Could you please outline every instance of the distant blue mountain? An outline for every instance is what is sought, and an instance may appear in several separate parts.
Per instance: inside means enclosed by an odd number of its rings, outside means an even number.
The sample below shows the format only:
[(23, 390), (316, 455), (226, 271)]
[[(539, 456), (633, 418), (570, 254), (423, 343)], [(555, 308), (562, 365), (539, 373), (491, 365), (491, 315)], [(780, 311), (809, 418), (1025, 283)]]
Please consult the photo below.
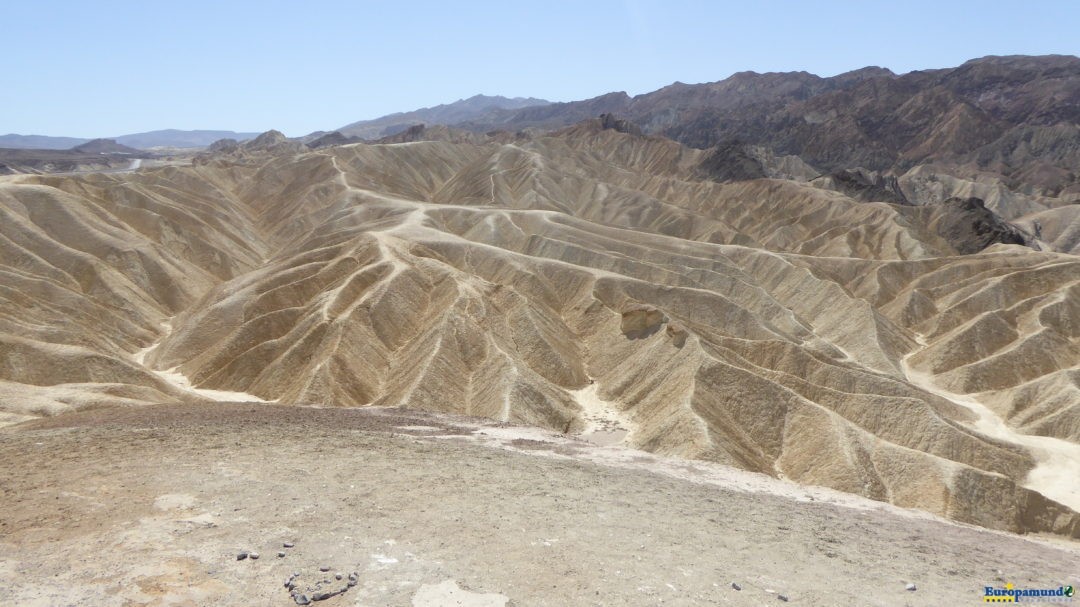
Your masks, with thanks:
[(218, 140), (228, 138), (242, 141), (256, 138), (261, 133), (246, 133), (222, 130), (195, 130), (187, 131), (171, 129), (125, 135), (114, 138), (118, 143), (132, 147), (142, 149), (157, 147), (166, 147), (189, 148), (205, 147)]
[[(220, 139), (229, 138), (241, 141), (255, 138), (260, 133), (242, 133), (224, 130), (194, 130), (188, 131), (171, 129), (132, 134), (106, 138), (112, 139), (120, 144), (139, 149), (146, 149), (156, 147), (193, 148), (205, 147)], [(66, 150), (87, 143), (92, 139), (84, 138), (58, 137), (35, 135), (8, 134), (0, 136), (0, 148), (37, 149), (47, 149)]]
[(0, 148), (31, 149), (53, 149), (62, 150), (71, 148), (89, 142), (90, 139), (63, 137), (56, 137), (35, 135), (8, 134), (0, 136)]
[(462, 99), (452, 103), (401, 113), (392, 114), (371, 120), (355, 122), (336, 130), (346, 136), (355, 136), (367, 139), (375, 139), (399, 133), (414, 125), (421, 124), (432, 125), (439, 124), (450, 125), (470, 121), (484, 120), (490, 113), (501, 110), (510, 110), (549, 105), (550, 101), (534, 98), (508, 98), (500, 96), (477, 95), (466, 99)]

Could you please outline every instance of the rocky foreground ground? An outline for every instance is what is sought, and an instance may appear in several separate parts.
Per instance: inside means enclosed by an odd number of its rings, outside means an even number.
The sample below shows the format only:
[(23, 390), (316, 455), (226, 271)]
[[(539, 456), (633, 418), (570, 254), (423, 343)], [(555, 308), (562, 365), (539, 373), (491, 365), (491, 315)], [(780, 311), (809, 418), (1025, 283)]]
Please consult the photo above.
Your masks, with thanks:
[(292, 605), (333, 593), (319, 605), (781, 605), (960, 605), (981, 603), (983, 586), (1012, 582), (1024, 588), (1080, 584), (1080, 544), (1059, 538), (1022, 537), (963, 525), (830, 490), (804, 487), (714, 464), (658, 457), (620, 447), (603, 447), (555, 433), (463, 418), (395, 409), (327, 409), (259, 404), (216, 403), (90, 410), (0, 428), (0, 592), (11, 605)]

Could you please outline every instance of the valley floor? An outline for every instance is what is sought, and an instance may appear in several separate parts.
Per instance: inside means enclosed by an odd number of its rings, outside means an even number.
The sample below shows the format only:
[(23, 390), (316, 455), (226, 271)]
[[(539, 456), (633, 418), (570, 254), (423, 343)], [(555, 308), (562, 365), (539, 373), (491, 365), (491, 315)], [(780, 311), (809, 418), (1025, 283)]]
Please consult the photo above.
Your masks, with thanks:
[[(472, 419), (393, 409), (329, 409), (246, 403), (216, 403), (93, 410), (0, 427), (0, 592), (13, 605), (293, 605), (283, 582), (295, 571), (300, 589), (326, 577), (334, 587), (333, 572), (358, 572), (358, 585), (319, 605), (773, 605), (784, 595), (792, 605), (980, 605), (984, 586), (1046, 587), (1080, 583), (1080, 544), (1058, 538), (1020, 537), (959, 524), (826, 489), (800, 486), (710, 463), (667, 459), (623, 448), (598, 446), (557, 434)], [(259, 560), (235, 558), (243, 550), (260, 552)]]

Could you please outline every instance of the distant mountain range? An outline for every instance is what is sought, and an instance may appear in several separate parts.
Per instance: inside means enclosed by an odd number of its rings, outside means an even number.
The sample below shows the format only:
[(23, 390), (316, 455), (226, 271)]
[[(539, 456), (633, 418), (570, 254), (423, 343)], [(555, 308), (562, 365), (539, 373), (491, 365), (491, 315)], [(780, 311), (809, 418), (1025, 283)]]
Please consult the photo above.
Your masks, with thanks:
[[(454, 124), (471, 121), (485, 121), (493, 118), (495, 112), (508, 111), (550, 104), (544, 99), (477, 95), (472, 97), (433, 107), (392, 114), (374, 119), (355, 122), (335, 130), (343, 135), (342, 139), (330, 138), (338, 143), (361, 139), (372, 140), (395, 135), (419, 124)], [(122, 145), (145, 150), (158, 147), (185, 148), (201, 148), (223, 139), (242, 141), (255, 139), (260, 133), (222, 130), (185, 130), (168, 129), (105, 138)], [(55, 137), (38, 135), (0, 134), (0, 148), (66, 150), (91, 142), (91, 138)], [(319, 131), (302, 138), (305, 142), (314, 141), (334, 132)]]
[[(242, 133), (224, 130), (194, 130), (188, 131), (172, 129), (131, 134), (108, 138), (119, 144), (133, 148), (144, 149), (158, 147), (191, 148), (205, 147), (218, 140), (228, 138), (241, 141), (255, 138), (259, 133)], [(86, 138), (56, 137), (36, 135), (7, 134), (0, 136), (0, 148), (37, 149), (67, 150), (90, 142), (94, 139)]]
[(492, 119), (501, 112), (512, 112), (523, 108), (540, 107), (550, 105), (549, 101), (533, 98), (510, 98), (499, 96), (476, 95), (472, 97), (447, 104), (400, 113), (392, 114), (375, 119), (355, 122), (336, 130), (347, 137), (359, 137), (365, 139), (376, 139), (395, 135), (417, 124), (440, 124), (449, 125), (471, 121), (484, 122)]
[(778, 154), (791, 154), (826, 172), (859, 166), (873, 170), (903, 172), (918, 164), (939, 163), (1002, 174), (1014, 186), (1052, 195), (1080, 188), (1080, 57), (1053, 55), (1049, 56), (993, 56), (969, 61), (958, 67), (917, 71), (899, 75), (880, 67), (869, 67), (827, 78), (804, 72), (770, 73), (741, 72), (719, 82), (700, 84), (676, 83), (653, 92), (632, 97), (621, 91), (587, 100), (489, 112), (484, 117), (452, 125), (476, 131), (560, 128), (606, 112), (635, 123), (647, 134), (663, 135), (692, 147), (708, 148), (733, 141), (765, 146)]
[(765, 73), (741, 72), (717, 82), (698, 84), (677, 83), (635, 97), (618, 91), (580, 101), (553, 103), (538, 99), (478, 96), (443, 105), (353, 123), (330, 132), (316, 132), (304, 139), (321, 146), (392, 137), (419, 125), (443, 125), (480, 133), (495, 131), (554, 130), (605, 114), (630, 123), (647, 135), (661, 135), (692, 147), (737, 150), (741, 146), (758, 146), (780, 156), (796, 156), (825, 175), (858, 167), (899, 175), (919, 165), (936, 165), (966, 179), (978, 180), (980, 172), (993, 174), (1009, 188), (1035, 195), (1080, 196), (1080, 77), (1080, 57), (1053, 55), (1045, 56), (992, 56), (971, 60), (958, 67), (915, 71), (901, 75), (874, 65), (827, 78), (804, 72)]
[[(764, 73), (740, 72), (718, 82), (699, 84), (676, 83), (635, 97), (619, 91), (580, 101), (552, 103), (542, 99), (477, 95), (450, 103), (348, 124), (333, 131), (320, 131), (298, 139), (314, 147), (395, 137), (413, 127), (443, 125), (476, 132), (558, 129), (605, 114), (629, 123), (646, 135), (661, 135), (697, 149), (719, 148), (742, 154), (740, 146), (757, 146), (777, 156), (796, 156), (823, 175), (860, 167), (897, 176), (922, 164), (949, 168), (952, 175), (977, 182), (981, 173), (992, 173), (1009, 189), (1031, 195), (1080, 196), (1080, 75), (1080, 57), (1054, 55), (1046, 56), (993, 56), (969, 61), (958, 67), (916, 71), (901, 75), (881, 67), (869, 67), (826, 78), (805, 72)], [(250, 140), (257, 133), (164, 130), (113, 137), (118, 144), (143, 149), (156, 147), (201, 148), (221, 139)], [(0, 147), (67, 149), (90, 141), (77, 138), (0, 135)], [(743, 158), (738, 173), (762, 170)], [(718, 157), (716, 166), (724, 173), (734, 161)]]

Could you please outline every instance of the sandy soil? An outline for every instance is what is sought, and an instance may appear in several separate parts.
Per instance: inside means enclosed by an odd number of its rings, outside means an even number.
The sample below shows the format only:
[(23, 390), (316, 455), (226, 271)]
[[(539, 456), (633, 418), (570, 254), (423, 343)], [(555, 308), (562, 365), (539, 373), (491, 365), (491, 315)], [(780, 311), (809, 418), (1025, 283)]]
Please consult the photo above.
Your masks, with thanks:
[(576, 402), (583, 408), (586, 425), (580, 436), (592, 443), (605, 446), (626, 444), (630, 440), (631, 430), (634, 424), (612, 403), (599, 398), (599, 384), (591, 383), (584, 388), (570, 391)]
[[(335, 572), (358, 573), (358, 586), (319, 605), (778, 605), (781, 593), (798, 605), (955, 605), (979, 602), (983, 585), (1080, 583), (1080, 545), (1063, 540), (1024, 538), (961, 525), (829, 490), (800, 486), (716, 465), (660, 458), (620, 447), (603, 447), (544, 431), (394, 409), (319, 409), (243, 403), (96, 410), (0, 428), (0, 592), (14, 605), (294, 605), (283, 583), (294, 571), (305, 589), (324, 579), (333, 587)], [(260, 552), (260, 560), (236, 560), (241, 550)]]

